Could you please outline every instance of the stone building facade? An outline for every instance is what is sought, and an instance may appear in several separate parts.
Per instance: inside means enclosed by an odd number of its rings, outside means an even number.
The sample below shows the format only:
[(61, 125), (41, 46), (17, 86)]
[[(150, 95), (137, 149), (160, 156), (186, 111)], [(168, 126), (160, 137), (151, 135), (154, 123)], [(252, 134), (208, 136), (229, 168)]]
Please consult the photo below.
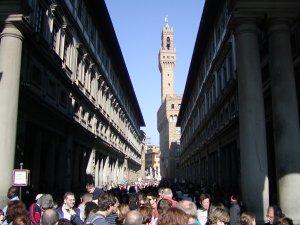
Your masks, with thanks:
[(279, 204), (285, 214), (298, 223), (300, 219), (299, 214), (299, 206), (300, 192), (295, 188), (300, 186), (300, 135), (299, 128), (300, 70), (300, 2), (291, 0), (279, 1), (250, 1), (246, 0), (230, 1), (212, 0), (205, 3), (183, 97), (182, 105), (177, 124), (182, 129), (181, 145), (182, 151), (180, 165), (183, 172), (181, 176), (187, 180), (212, 186), (216, 184), (225, 192), (234, 192), (239, 194), (249, 210), (255, 213), (259, 222), (263, 221), (267, 208), (269, 204)]
[(50, 193), (59, 196), (68, 190), (78, 192), (85, 188), (85, 174), (93, 175), (97, 186), (109, 187), (125, 181), (137, 178), (141, 167), (142, 143), (144, 136), (139, 128), (145, 125), (125, 63), (104, 0), (13, 0), (15, 1), (0, 1), (0, 30), (1, 34), (0, 55), (0, 121), (0, 175), (1, 179), (0, 192), (1, 205), (6, 201), (6, 192), (11, 183), (12, 169), (17, 168), (20, 162), (24, 162), (24, 168), (31, 170), (30, 188), (35, 192)]
[(176, 50), (174, 46), (174, 34), (173, 27), (170, 27), (167, 21), (162, 30), (161, 43), (161, 47), (159, 53), (159, 68), (161, 75), (161, 99), (162, 103), (157, 113), (157, 127), (159, 134), (161, 157), (161, 161), (160, 165), (161, 171), (161, 176), (164, 178), (174, 178), (176, 173), (176, 162), (178, 154), (180, 142), (180, 128), (176, 128), (176, 124), (179, 111), (181, 103), (181, 97), (175, 94), (174, 89), (174, 72), (176, 60)]
[(137, 173), (137, 178), (134, 180), (140, 179), (138, 178), (142, 179), (145, 178), (145, 165), (146, 167), (145, 162), (146, 164), (145, 159), (145, 155), (147, 151), (146, 135), (143, 131), (144, 136), (142, 144), (141, 153), (141, 168), (138, 174)]
[(160, 177), (160, 155), (161, 155), (159, 147), (155, 145), (147, 145), (147, 150), (145, 154), (145, 171), (154, 178), (155, 177)]

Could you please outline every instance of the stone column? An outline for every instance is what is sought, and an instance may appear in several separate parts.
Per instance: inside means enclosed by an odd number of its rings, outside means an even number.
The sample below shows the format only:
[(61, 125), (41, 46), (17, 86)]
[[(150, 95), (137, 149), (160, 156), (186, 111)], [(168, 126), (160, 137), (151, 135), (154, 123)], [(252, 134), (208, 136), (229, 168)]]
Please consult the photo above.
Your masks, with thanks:
[(241, 177), (242, 199), (246, 204), (248, 209), (256, 214), (257, 221), (260, 223), (264, 220), (264, 213), (266, 212), (269, 202), (268, 170), (267, 169), (267, 155), (264, 108), (260, 60), (257, 33), (257, 27), (254, 20), (242, 20), (236, 26), (235, 31), (237, 58), (238, 86), (239, 106), (239, 122), (240, 144), (241, 168)]
[(101, 155), (99, 160), (101, 160), (99, 171), (99, 185), (102, 189), (103, 185), (103, 178), (104, 164), (104, 160), (102, 155)]
[(79, 189), (80, 185), (79, 169), (80, 167), (79, 161), (80, 153), (82, 149), (83, 148), (79, 145), (77, 145), (77, 146), (73, 148), (71, 152), (72, 156), (72, 175), (71, 179), (72, 181), (72, 187), (76, 192)]
[(64, 163), (62, 166), (62, 168), (64, 168), (62, 173), (60, 173), (64, 175), (63, 189), (64, 187), (65, 191), (67, 190), (71, 190), (72, 186), (72, 166), (73, 162), (71, 161), (72, 159), (72, 153), (74, 152), (75, 146), (73, 145), (75, 145), (73, 141), (74, 139), (71, 133), (71, 131), (69, 131), (69, 135), (66, 137), (66, 141), (64, 147), (65, 148), (61, 150), (61, 157), (63, 157)]
[(129, 167), (128, 162), (128, 158), (127, 156), (124, 160), (124, 166), (125, 168), (124, 173), (124, 177), (128, 182), (129, 180)]
[[(56, 157), (56, 149), (58, 146), (58, 137), (56, 134), (52, 134), (48, 139), (50, 139), (49, 143), (48, 152), (46, 152), (45, 157), (46, 158), (40, 159), (45, 161), (41, 163), (46, 163), (45, 168), (46, 166), (45, 174), (47, 178), (47, 189), (50, 193), (52, 191), (55, 185), (55, 170), (54, 170), (56, 163), (55, 159)], [(44, 149), (43, 150), (44, 152)]]
[(103, 173), (103, 185), (106, 186), (108, 182), (108, 178), (109, 172), (108, 173), (109, 169), (109, 156), (107, 156), (104, 164)]
[(221, 186), (222, 181), (221, 176), (222, 172), (220, 171), (222, 171), (221, 162), (222, 158), (221, 160), (221, 153), (220, 144), (218, 141), (217, 151), (217, 155), (218, 169), (217, 174), (218, 172), (218, 186)]
[(269, 33), (269, 48), (270, 70), (272, 93), (273, 121), (274, 129), (274, 141), (276, 164), (276, 170), (278, 181), (279, 203), (284, 213), (290, 217), (295, 221), (300, 221), (299, 207), (300, 191), (296, 188), (300, 187), (300, 140), (299, 121), (297, 103), (297, 96), (295, 82), (294, 68), (291, 49), (290, 36), (290, 31), (288, 21), (277, 19), (272, 19), (270, 22)]
[(1, 42), (0, 45), (0, 119), (0, 174), (1, 179), (0, 192), (0, 207), (6, 204), (6, 194), (8, 189), (12, 183), (12, 171), (14, 167), (15, 148), (16, 140), (17, 123), (18, 105), (19, 92), (20, 74), (21, 65), (22, 45), (23, 36), (20, 30), (12, 23), (6, 23), (0, 37)]
[(97, 157), (96, 161), (95, 170), (95, 177), (94, 175), (95, 185), (97, 187), (99, 187), (99, 160)]
[(62, 61), (63, 59), (64, 61), (64, 53), (65, 41), (67, 29), (67, 24), (63, 24), (61, 29), (60, 38), (59, 49), (58, 53)]
[(31, 178), (31, 185), (34, 191), (38, 192), (39, 188), (40, 169), (41, 159), (41, 154), (42, 144), (44, 136), (43, 132), (40, 130), (36, 130), (34, 133), (34, 137), (35, 139), (33, 149), (33, 160), (31, 160), (32, 165)]
[(95, 164), (96, 150), (94, 149), (93, 148), (89, 157), (88, 164), (87, 162), (86, 174), (89, 174), (94, 176), (95, 174)]

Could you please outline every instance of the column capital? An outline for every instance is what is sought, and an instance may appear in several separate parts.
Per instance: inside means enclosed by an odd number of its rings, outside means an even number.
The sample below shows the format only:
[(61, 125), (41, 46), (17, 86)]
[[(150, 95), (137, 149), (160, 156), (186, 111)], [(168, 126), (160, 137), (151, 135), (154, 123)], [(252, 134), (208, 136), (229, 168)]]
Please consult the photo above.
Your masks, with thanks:
[(20, 39), (22, 41), (24, 37), (22, 33), (18, 27), (12, 22), (8, 21), (6, 21), (5, 24), (4, 28), (1, 34), (0, 35), (0, 39), (2, 39), (4, 37), (12, 37)]
[(259, 20), (258, 18), (250, 17), (241, 17), (239, 18), (235, 18), (232, 23), (232, 26), (235, 34), (237, 35), (245, 33), (255, 33), (255, 35), (258, 31), (257, 22), (258, 24)]
[(90, 59), (88, 58), (90, 58), (88, 53), (86, 51), (83, 55), (83, 61), (86, 61)]
[(238, 34), (240, 34), (240, 32), (257, 32), (257, 24), (260, 24), (263, 20), (265, 15), (261, 13), (252, 14), (254, 13), (249, 11), (245, 10), (247, 11), (237, 11), (233, 13), (230, 19), (230, 27)]
[(291, 18), (283, 17), (272, 17), (268, 19), (268, 35), (271, 35), (275, 33), (277, 34), (282, 33), (290, 33), (290, 29), (292, 22)]
[(99, 80), (100, 84), (100, 88), (105, 87), (105, 81), (100, 78), (100, 82)]
[(65, 22), (64, 22), (61, 27), (63, 29), (61, 29), (63, 34), (65, 35), (67, 33), (72, 33), (73, 29), (71, 25), (69, 23)]
[(80, 42), (79, 42), (75, 44), (75, 48), (78, 50), (83, 50), (81, 51), (85, 52), (84, 48), (84, 44)]
[(91, 62), (89, 65), (88, 69), (91, 70), (95, 71), (96, 67), (95, 63)]

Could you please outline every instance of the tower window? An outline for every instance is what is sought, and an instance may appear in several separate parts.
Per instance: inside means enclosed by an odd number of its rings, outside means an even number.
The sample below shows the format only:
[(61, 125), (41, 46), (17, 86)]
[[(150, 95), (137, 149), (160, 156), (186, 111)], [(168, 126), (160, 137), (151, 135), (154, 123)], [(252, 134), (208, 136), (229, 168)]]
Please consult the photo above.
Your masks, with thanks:
[(174, 122), (177, 122), (177, 115), (174, 115)]
[(171, 104), (171, 109), (174, 109), (174, 104)]
[(167, 41), (166, 46), (169, 51), (170, 48), (170, 37), (167, 37)]

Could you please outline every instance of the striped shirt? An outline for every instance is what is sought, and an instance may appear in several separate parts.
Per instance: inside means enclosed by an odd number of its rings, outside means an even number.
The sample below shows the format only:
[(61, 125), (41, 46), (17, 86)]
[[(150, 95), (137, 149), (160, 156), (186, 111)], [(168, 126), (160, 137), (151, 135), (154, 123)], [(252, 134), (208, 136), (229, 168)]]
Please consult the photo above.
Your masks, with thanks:
[(113, 213), (109, 215), (106, 217), (106, 221), (110, 224), (108, 225), (116, 225), (117, 219), (118, 218), (117, 213)]

